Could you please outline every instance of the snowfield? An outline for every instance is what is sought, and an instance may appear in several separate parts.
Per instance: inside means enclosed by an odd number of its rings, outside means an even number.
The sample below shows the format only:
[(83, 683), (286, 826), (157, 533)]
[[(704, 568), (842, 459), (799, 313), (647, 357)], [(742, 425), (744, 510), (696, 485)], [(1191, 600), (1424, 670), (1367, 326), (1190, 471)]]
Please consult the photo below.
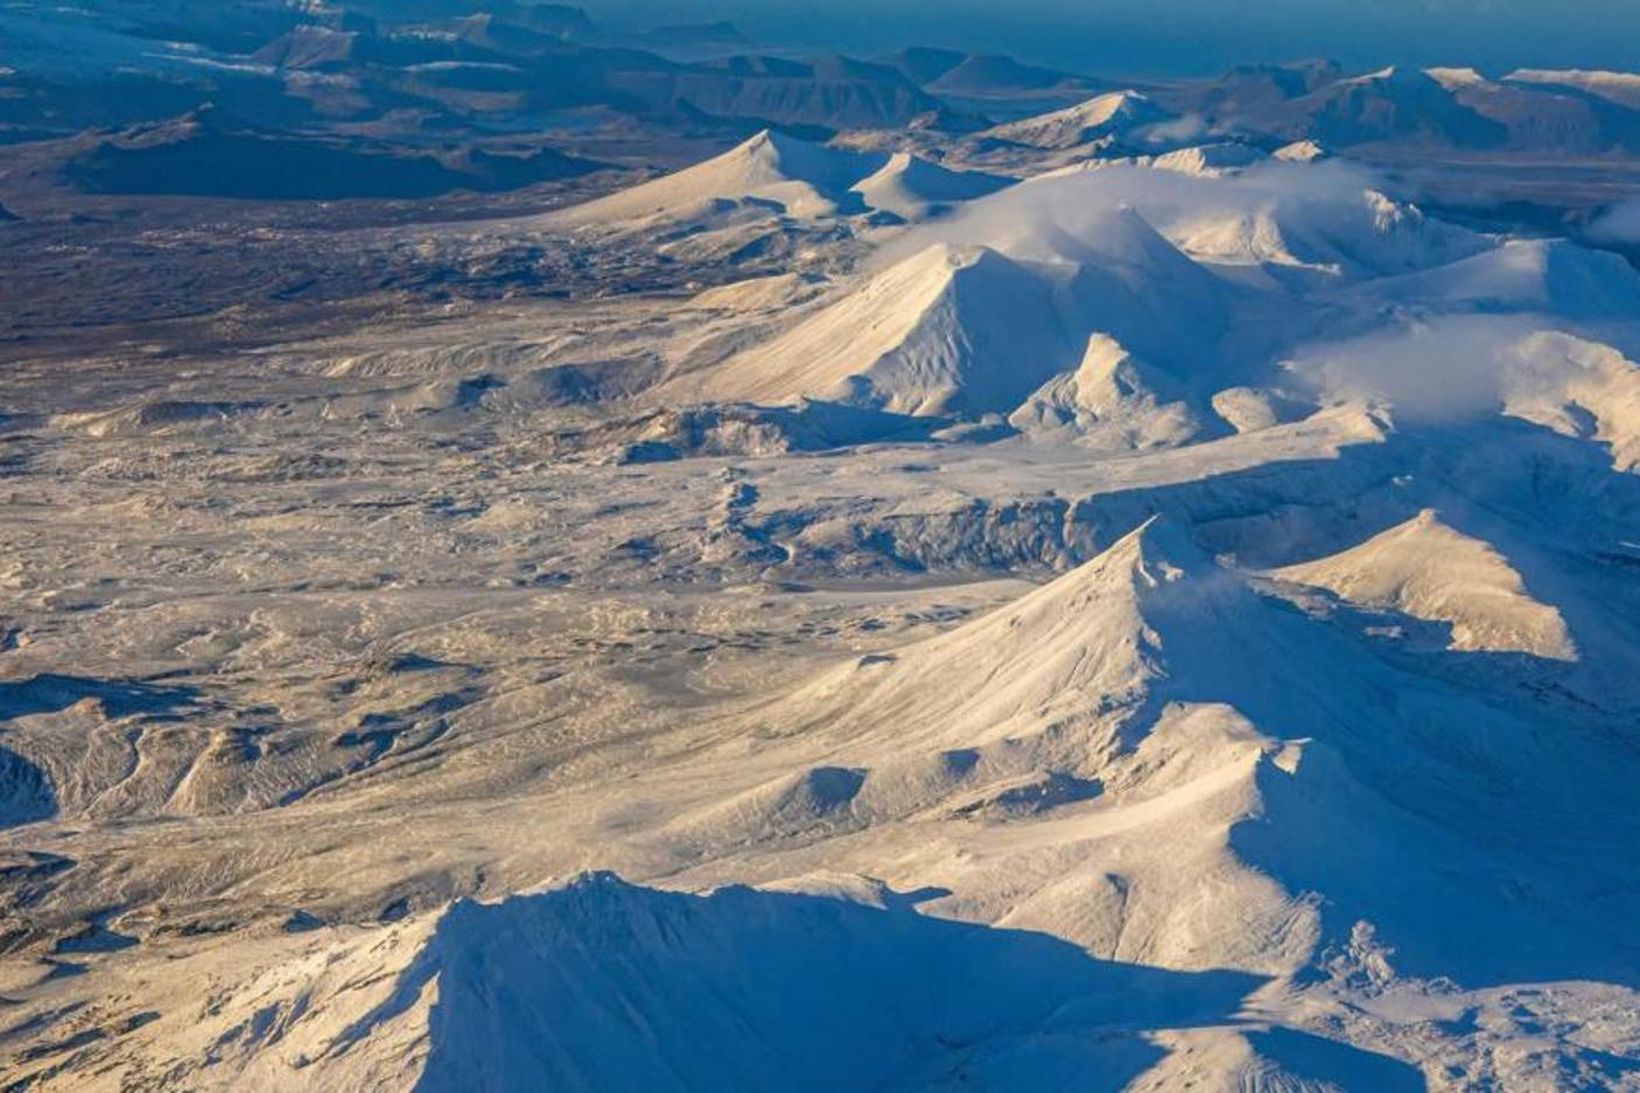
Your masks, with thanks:
[[(1447, 223), (1367, 168), (1309, 142), (1272, 152), (1214, 134), (1185, 141), (1181, 117), (1138, 93), (1117, 93), (953, 141), (944, 162), (759, 135), (720, 157), (565, 211), (442, 227), (415, 245), (469, 254), (505, 239), (574, 241), (592, 255), (658, 254), (691, 277), (676, 288), (571, 301), (518, 298), (229, 353), (18, 361), (0, 400), (0, 939), (0, 1073), (26, 1090), (1210, 1090), (1315, 1091), (1640, 1089), (1640, 328), (1640, 274), (1619, 255)], [(1604, 73), (1517, 73), (1507, 81), (1621, 99), (1628, 84)], [(1438, 87), (1473, 92), (1480, 78), (1440, 69)]]

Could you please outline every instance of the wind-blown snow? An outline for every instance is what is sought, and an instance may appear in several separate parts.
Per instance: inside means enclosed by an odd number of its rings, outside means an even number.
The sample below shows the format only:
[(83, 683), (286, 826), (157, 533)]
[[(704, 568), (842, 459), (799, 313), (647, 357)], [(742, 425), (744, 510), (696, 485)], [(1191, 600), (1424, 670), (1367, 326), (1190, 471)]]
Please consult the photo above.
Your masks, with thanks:
[(1127, 167), (1060, 173), (1031, 180), (1025, 186), (976, 205), (950, 225), (927, 229), (943, 237), (981, 242), (1017, 217), (1072, 233), (1100, 210), (1126, 204), (1191, 257), (1207, 262), (1308, 268), (1357, 277), (1440, 265), (1485, 249), (1485, 242), (1457, 228), (1427, 220), (1415, 209), (1394, 202), (1375, 191), (1375, 180), (1360, 169), (1331, 162), (1308, 164), (1273, 162), (1221, 178)]

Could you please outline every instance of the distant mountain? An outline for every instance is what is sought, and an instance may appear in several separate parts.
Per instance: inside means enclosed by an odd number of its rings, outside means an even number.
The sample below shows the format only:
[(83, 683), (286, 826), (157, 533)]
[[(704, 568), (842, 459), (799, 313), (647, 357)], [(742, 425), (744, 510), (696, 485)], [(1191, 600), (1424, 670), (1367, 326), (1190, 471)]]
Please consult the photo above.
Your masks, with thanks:
[(927, 85), (962, 64), (970, 55), (958, 51), (925, 47), (912, 47), (881, 58), (881, 63), (894, 68), (919, 85)]
[(560, 226), (590, 226), (617, 231), (661, 223), (708, 220), (743, 210), (795, 219), (874, 213), (910, 220), (927, 218), (953, 205), (998, 191), (1012, 181), (975, 172), (953, 171), (906, 154), (864, 153), (822, 146), (766, 130), (725, 153), (692, 167), (548, 216), (548, 223)]
[(741, 204), (759, 206), (787, 217), (831, 216), (846, 207), (863, 208), (863, 203), (850, 190), (854, 183), (880, 169), (885, 157), (831, 149), (766, 130), (720, 156), (686, 169), (552, 215), (551, 222), (567, 225), (595, 224), (615, 228), (645, 221), (690, 219)]
[(1618, 150), (1640, 152), (1640, 110), (1635, 105), (1577, 86), (1559, 87), (1514, 79), (1490, 80), (1472, 69), (1430, 69), (1429, 74), (1447, 88), (1458, 102), (1506, 128), (1509, 146), (1563, 154), (1600, 154)]
[(1640, 74), (1608, 71), (1520, 69), (1503, 78), (1508, 82), (1564, 90), (1572, 90), (1596, 97), (1630, 109), (1640, 110)]
[(942, 72), (926, 85), (935, 93), (975, 97), (1019, 95), (1029, 93), (1041, 93), (1065, 88), (1087, 86), (1082, 78), (1063, 72), (1022, 63), (1006, 55), (967, 55), (958, 63)]
[(273, 200), (429, 197), (457, 190), (500, 191), (589, 173), (599, 165), (544, 148), (511, 153), (472, 148), (439, 157), (427, 152), (409, 152), (364, 141), (313, 137), (254, 128), (206, 109), (156, 125), (139, 127), (97, 139), (68, 157), (62, 171), (78, 189), (96, 193), (180, 195)]
[(1118, 136), (1140, 127), (1172, 120), (1175, 116), (1145, 95), (1132, 91), (1120, 91), (1098, 96), (1068, 108), (1001, 125), (979, 135), (981, 139), (997, 140), (1047, 150), (1064, 150), (1091, 143), (1106, 137)]
[(1254, 133), (1285, 141), (1316, 140), (1338, 147), (1367, 144), (1397, 144), (1479, 151), (1524, 150), (1586, 155), (1640, 147), (1640, 79), (1616, 74), (1521, 72), (1496, 81), (1471, 68), (1389, 68), (1364, 75), (1345, 76), (1331, 63), (1317, 62), (1293, 66), (1260, 66), (1236, 69), (1210, 84), (1170, 89), (1162, 97), (1174, 109), (1202, 116), (1216, 130)]
[(892, 155), (879, 171), (854, 185), (851, 192), (859, 194), (870, 209), (891, 214), (907, 220), (921, 220), (940, 213), (955, 205), (994, 193), (1011, 184), (1013, 180), (980, 172), (952, 170), (902, 151)]
[(759, 119), (774, 124), (820, 126), (830, 129), (879, 128), (904, 125), (921, 116), (941, 113), (942, 104), (893, 68), (833, 55), (803, 61), (761, 56), (738, 56), (676, 67), (668, 71), (611, 71), (606, 85), (653, 108), (686, 105), (711, 117)]
[(1115, 86), (1107, 82), (1067, 72), (1023, 63), (1005, 55), (972, 53), (928, 47), (912, 47), (882, 57), (879, 62), (893, 68), (954, 111), (995, 122), (1070, 105)]
[(322, 25), (304, 24), (274, 39), (252, 54), (252, 59), (258, 63), (286, 69), (318, 69), (342, 67), (354, 61), (354, 46), (358, 36), (356, 32), (336, 30)]
[(756, 44), (730, 21), (691, 23), (660, 26), (635, 34), (620, 36), (606, 40), (610, 44), (625, 45), (650, 50), (673, 59), (682, 60), (706, 59), (749, 52)]
[(1477, 148), (1498, 147), (1508, 139), (1507, 127), (1462, 103), (1449, 87), (1421, 69), (1391, 68), (1368, 75), (1341, 79), (1291, 101), (1288, 109), (1275, 111), (1275, 133), (1295, 139), (1312, 137), (1338, 146), (1396, 139)]
[[(634, 36), (583, 40), (539, 28), (540, 19), (518, 21), (506, 9), (410, 26), (383, 26), (376, 32), (338, 30), (322, 24), (302, 25), (266, 43), (255, 55), (256, 62), (292, 71), (316, 71), (350, 77), (358, 96), (399, 95), (422, 99), (457, 113), (515, 113), (595, 104), (630, 113), (673, 117), (691, 113), (700, 119), (827, 129), (894, 127), (942, 115), (942, 104), (893, 68), (834, 55), (801, 60), (744, 53), (746, 39), (727, 23), (664, 28)], [(470, 93), (511, 96), (503, 99), (474, 99)]]
[(586, 11), (578, 6), (529, 0), (346, 0), (344, 8), (368, 13), (386, 22), (398, 23), (442, 19), (457, 19), (484, 13), (513, 24), (562, 38), (574, 37), (591, 31), (594, 23)]
[(502, 0), (498, 3), (484, 3), (483, 9), (531, 29), (564, 38), (574, 38), (585, 35), (593, 30), (593, 21), (584, 8), (572, 5), (540, 2), (536, 0)]
[(1180, 90), (1193, 109), (1218, 115), (1256, 114), (1312, 93), (1344, 76), (1343, 69), (1334, 61), (1316, 60), (1284, 65), (1251, 65), (1237, 66), (1217, 80)]

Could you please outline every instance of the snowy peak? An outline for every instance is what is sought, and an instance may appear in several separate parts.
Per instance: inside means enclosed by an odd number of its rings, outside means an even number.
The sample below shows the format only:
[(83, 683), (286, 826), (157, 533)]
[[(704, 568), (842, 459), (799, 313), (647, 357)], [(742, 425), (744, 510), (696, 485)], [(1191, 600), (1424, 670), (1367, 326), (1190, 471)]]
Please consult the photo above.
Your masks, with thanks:
[(1587, 249), (1562, 239), (1554, 240), (1514, 240), (1452, 263), (1379, 283), (1369, 291), (1400, 302), (1456, 311), (1540, 311), (1576, 319), (1628, 317), (1640, 313), (1640, 275), (1619, 255)]
[(1417, 207), (1394, 200), (1372, 189), (1337, 194), (1323, 190), (1316, 196), (1272, 196), (1248, 207), (1228, 212), (1220, 210), (1185, 216), (1169, 226), (1170, 233), (1184, 252), (1203, 261), (1232, 266), (1257, 265), (1275, 273), (1319, 275), (1332, 278), (1361, 279), (1399, 274), (1440, 266), (1483, 252), (1493, 245), (1487, 237), (1426, 217)]
[[(871, 726), (850, 752), (862, 765), (875, 766), (890, 755), (990, 746), (1004, 740), (1030, 740), (1048, 731), (1082, 730), (1063, 741), (1073, 749), (1099, 747), (1144, 700), (1155, 683), (1169, 675), (1174, 657), (1197, 660), (1202, 643), (1234, 642), (1258, 608), (1249, 587), (1209, 558), (1180, 527), (1154, 517), (1086, 563), (1000, 609), (951, 632), (897, 651), (888, 661), (849, 668), (823, 679), (799, 698), (815, 724), (848, 737), (851, 725)], [(883, 725), (896, 726), (892, 736), (882, 736)]]
[(1461, 67), (1434, 67), (1424, 70), (1426, 75), (1442, 87), (1450, 91), (1483, 85), (1488, 82), (1485, 76), (1473, 67)]
[[(283, 983), (267, 994), (217, 987), (217, 1003), (195, 1022), (198, 1056), (174, 1061), (191, 1088), (289, 1089), (266, 1060), (288, 1052), (302, 1060), (301, 1085), (325, 1089), (779, 1090), (800, 1093), (897, 1086), (906, 1074), (940, 1074), (1038, 1054), (1039, 1025), (1080, 1046), (1048, 1073), (1097, 1071), (1130, 1063), (1104, 1045), (1116, 1028), (1176, 1023), (1181, 1013), (1218, 1020), (1261, 980), (1233, 972), (1199, 976), (1094, 960), (1078, 946), (1038, 933), (999, 929), (920, 913), (903, 897), (864, 876), (828, 874), (762, 888), (730, 886), (699, 894), (638, 887), (607, 873), (591, 873), (549, 890), (492, 903), (458, 901), (432, 924), (398, 928), (377, 948), (375, 975), (347, 945), (314, 954), (311, 980)], [(278, 1051), (266, 1048), (258, 1022), (273, 1024)], [(1191, 986), (1186, 1003), (1163, 992), (1176, 981)]]
[(1113, 194), (1102, 189), (1097, 173), (1082, 176), (1061, 174), (1038, 176), (1012, 189), (973, 204), (962, 223), (965, 240), (992, 248), (1020, 261), (1083, 270), (1101, 279), (1119, 281), (1125, 291), (1150, 297), (1149, 306), (1190, 309), (1194, 323), (1200, 323), (1202, 306), (1215, 313), (1219, 305), (1209, 299), (1225, 295), (1226, 285), (1184, 253), (1119, 188)]
[(1175, 522), (1154, 515), (1091, 560), (1033, 592), (994, 615), (973, 625), (975, 630), (987, 630), (1004, 639), (1000, 646), (1022, 652), (1041, 652), (1041, 638), (1063, 625), (1076, 629), (1120, 606), (1137, 612), (1152, 596), (1164, 593), (1174, 583), (1219, 574), (1220, 568)]
[(847, 183), (862, 167), (877, 161), (874, 155), (835, 150), (787, 136), (765, 129), (722, 157), (726, 168), (737, 169), (738, 176), (750, 182), (776, 183), (797, 180), (828, 188)]
[(1131, 204), (1123, 203), (1111, 211), (1090, 238), (1090, 249), (1102, 258), (1160, 271), (1180, 271), (1193, 268), (1193, 264)]
[(1326, 589), (1351, 603), (1368, 608), (1396, 610), (1417, 619), (1451, 624), (1451, 649), (1473, 652), (1519, 652), (1556, 660), (1576, 659), (1575, 645), (1558, 610), (1531, 597), (1520, 574), (1487, 542), (1464, 535), (1442, 521), (1434, 510), (1424, 510), (1418, 516), (1338, 555), (1274, 571), (1279, 578)]
[[(1116, 335), (1143, 353), (1148, 344), (1178, 333), (1161, 327), (1189, 325), (1212, 328), (1223, 305), (1227, 286), (1174, 244), (1129, 201), (1101, 204), (1095, 199), (1062, 224), (1041, 216), (1027, 199), (1039, 195), (1044, 206), (1063, 204), (1079, 195), (1058, 190), (1074, 180), (1041, 178), (975, 206), (976, 218), (991, 213), (992, 201), (1017, 215), (985, 217), (978, 241), (1021, 261), (1070, 267), (1090, 282), (1080, 290), (1083, 300)], [(1104, 307), (1096, 297), (1114, 294), (1132, 297), (1138, 310)], [(1183, 312), (1191, 315), (1191, 324), (1181, 324), (1176, 317)]]
[(1136, 128), (1172, 119), (1172, 114), (1141, 93), (1129, 90), (1101, 95), (1071, 107), (998, 126), (986, 132), (985, 137), (1046, 150), (1064, 150), (1091, 143), (1106, 137), (1118, 136)]
[(1050, 379), (1008, 418), (1012, 426), (1028, 433), (1070, 431), (1083, 446), (1114, 450), (1139, 450), (1176, 446), (1187, 442), (1199, 433), (1202, 425), (1184, 402), (1179, 384), (1168, 374), (1132, 357), (1119, 342), (1104, 333), (1093, 335), (1078, 369)]
[(1177, 522), (1158, 515), (1149, 518), (1137, 528), (1112, 545), (1099, 560), (1106, 581), (1114, 575), (1129, 574), (1131, 585), (1141, 596), (1180, 581), (1221, 575), (1222, 569)]
[[(920, 416), (1010, 415), (1026, 405), (1044, 384), (1084, 366), (1097, 371), (1100, 361), (1084, 359), (1090, 335), (1106, 337), (1097, 346), (1119, 343), (1140, 357), (1174, 366), (1196, 360), (1222, 328), (1233, 289), (1187, 257), (1128, 205), (1090, 211), (1086, 221), (1067, 231), (1023, 216), (998, 216), (990, 202), (1007, 196), (1000, 194), (972, 207), (989, 226), (977, 231), (982, 244), (934, 243), (890, 266), (765, 344), (747, 350), (699, 375), (680, 377), (675, 390), (701, 397), (771, 403), (809, 398)], [(1079, 394), (1069, 390), (1069, 380), (1036, 400), (1042, 416), (1114, 413), (1119, 405), (1137, 407), (1145, 394), (1151, 395), (1146, 412), (1172, 400), (1161, 374), (1123, 394), (1112, 360), (1103, 377), (1086, 370)], [(1146, 436), (1116, 445), (1149, 447), (1179, 441), (1196, 432), (1188, 419), (1130, 424)], [(1141, 369), (1135, 363), (1124, 374), (1128, 383)]]
[(766, 129), (724, 154), (683, 170), (552, 215), (546, 221), (560, 227), (596, 226), (619, 230), (651, 224), (693, 220), (745, 210), (805, 220), (878, 212), (909, 220), (922, 219), (956, 204), (992, 193), (1008, 184), (1009, 180), (979, 173), (952, 171), (910, 155), (858, 152), (818, 145)]
[(1265, 153), (1255, 146), (1232, 141), (1222, 141), (1179, 148), (1157, 156), (1149, 162), (1153, 168), (1198, 176), (1215, 176), (1242, 170), (1266, 159)]
[(992, 249), (937, 244), (886, 269), (849, 294), (771, 342), (724, 363), (701, 381), (706, 394), (752, 401), (783, 401), (808, 397), (915, 415), (1004, 413), (1016, 407), (1034, 387), (1067, 365), (1069, 353), (1050, 291), (1034, 275)]
[(1640, 74), (1606, 70), (1578, 70), (1518, 69), (1503, 78), (1504, 82), (1555, 89), (1569, 89), (1588, 94), (1622, 107), (1640, 110)]
[(765, 130), (724, 154), (681, 171), (547, 217), (549, 224), (566, 227), (597, 226), (612, 229), (630, 228), (647, 222), (685, 220), (744, 205), (760, 206), (784, 216), (803, 219), (836, 215), (858, 201), (849, 197), (849, 186), (883, 166), (883, 156), (831, 149)]
[(1107, 333), (1139, 357), (1173, 368), (1189, 368), (1209, 353), (1224, 330), (1235, 291), (1167, 238), (1133, 207), (1125, 204), (1099, 214), (1072, 240), (1059, 240), (1059, 256), (1077, 266), (1070, 280), (1068, 309), (1075, 329), (1084, 334)]
[(954, 171), (907, 153), (894, 153), (880, 170), (850, 187), (874, 211), (892, 214), (906, 220), (921, 220), (942, 213), (957, 204), (989, 195), (1012, 184), (1012, 180), (978, 172)]
[(1330, 158), (1330, 154), (1323, 144), (1315, 140), (1305, 139), (1292, 142), (1277, 149), (1271, 154), (1273, 159), (1284, 162), (1303, 163), (1315, 163)]

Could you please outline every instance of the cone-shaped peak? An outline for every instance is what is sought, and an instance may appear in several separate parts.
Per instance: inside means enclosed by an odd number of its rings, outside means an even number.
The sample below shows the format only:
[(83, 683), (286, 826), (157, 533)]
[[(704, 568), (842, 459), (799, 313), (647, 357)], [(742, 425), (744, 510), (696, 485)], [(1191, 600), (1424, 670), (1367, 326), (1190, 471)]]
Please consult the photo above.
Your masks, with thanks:
[(1127, 257), (1131, 259), (1161, 259), (1170, 262), (1177, 261), (1181, 256), (1177, 248), (1164, 236), (1131, 204), (1124, 202), (1114, 208), (1105, 220), (1094, 242), (1113, 256)]
[(1395, 610), (1415, 618), (1451, 625), (1450, 647), (1465, 651), (1521, 652), (1551, 659), (1576, 660), (1576, 646), (1557, 608), (1533, 598), (1522, 577), (1496, 548), (1486, 541), (1463, 534), (1443, 521), (1435, 511), (1427, 508), (1413, 518), (1339, 554), (1278, 570), (1275, 576), (1329, 590), (1344, 600), (1375, 610)]
[[(873, 766), (885, 751), (981, 747), (1000, 740), (1029, 738), (1054, 725), (1105, 720), (1137, 707), (1160, 681), (1202, 666), (1216, 678), (1226, 666), (1264, 655), (1256, 650), (1267, 637), (1252, 590), (1196, 547), (1187, 529), (1155, 516), (1091, 560), (996, 611), (949, 632), (899, 650), (889, 667), (843, 670), (800, 695), (805, 717), (847, 736), (855, 726), (868, 726), (858, 743), (878, 751), (862, 753), (857, 766)], [(882, 740), (878, 726), (894, 725), (893, 740)]]
[(1105, 557), (1129, 565), (1136, 579), (1144, 587), (1157, 587), (1163, 584), (1219, 572), (1220, 566), (1198, 546), (1189, 534), (1175, 522), (1161, 515), (1153, 515), (1110, 548)]
[(778, 133), (772, 129), (764, 128), (740, 144), (731, 154), (738, 153), (749, 156), (764, 157), (777, 161), (780, 156), (794, 146), (804, 143)]
[(1186, 529), (1158, 514), (1116, 541), (1107, 550), (1070, 572), (1028, 594), (1008, 608), (973, 625), (978, 629), (994, 626), (1001, 643), (1017, 646), (1031, 643), (1052, 632), (1054, 644), (1091, 627), (1101, 630), (1124, 627), (1135, 637), (1159, 621), (1152, 612), (1174, 602), (1189, 602), (1197, 608), (1219, 600), (1224, 592), (1250, 594), (1195, 543)]

